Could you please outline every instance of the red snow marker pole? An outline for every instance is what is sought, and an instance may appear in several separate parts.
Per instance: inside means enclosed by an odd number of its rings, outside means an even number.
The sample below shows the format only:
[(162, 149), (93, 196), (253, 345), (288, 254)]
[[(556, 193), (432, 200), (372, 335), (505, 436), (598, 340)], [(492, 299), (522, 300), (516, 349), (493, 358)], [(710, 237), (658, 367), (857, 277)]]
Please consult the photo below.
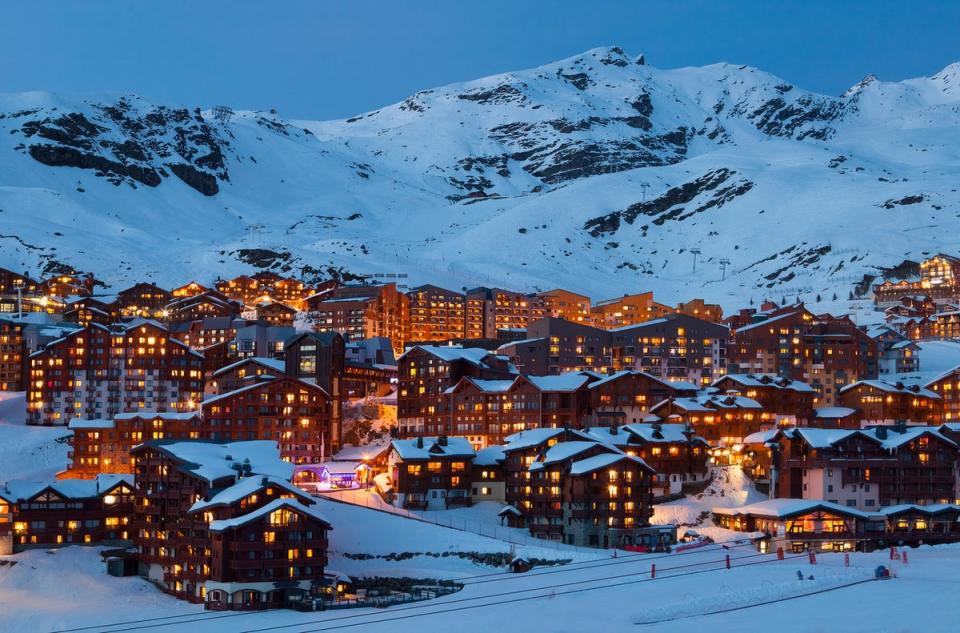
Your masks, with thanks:
[(784, 557), (785, 559), (783, 547), (778, 547), (777, 552), (777, 559), (780, 560), (784, 560)]
[(651, 564), (651, 570), (650, 575), (651, 573), (651, 579), (654, 579), (656, 576), (656, 566), (655, 564)]
[(891, 546), (890, 551), (890, 560), (892, 560), (896, 559), (896, 548), (895, 546)]
[(731, 567), (730, 555), (728, 553), (725, 558), (726, 568), (726, 569), (730, 569)]
[(810, 549), (809, 554), (809, 562), (812, 566), (816, 564), (816, 556), (814, 551)]
[(850, 558), (849, 554), (845, 554), (844, 557), (844, 565), (845, 567), (849, 567), (850, 565)]
[(907, 565), (908, 563), (908, 558), (907, 553), (905, 550), (902, 554), (902, 561), (904, 565)]

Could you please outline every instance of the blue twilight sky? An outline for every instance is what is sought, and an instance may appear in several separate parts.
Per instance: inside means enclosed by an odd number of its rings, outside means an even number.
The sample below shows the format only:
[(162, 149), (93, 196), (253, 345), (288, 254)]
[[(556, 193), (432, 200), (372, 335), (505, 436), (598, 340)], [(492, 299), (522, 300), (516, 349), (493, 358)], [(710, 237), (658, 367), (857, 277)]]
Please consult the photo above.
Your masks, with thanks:
[(217, 0), (96, 0), (7, 2), (0, 10), (0, 92), (43, 90), (66, 93), (135, 92), (158, 101), (206, 106), (222, 103), (245, 109), (277, 108), (285, 118), (341, 118), (401, 100), (417, 90), (550, 62), (598, 46), (620, 44), (631, 56), (644, 52), (650, 65), (666, 68), (723, 61), (753, 65), (807, 89), (836, 95), (871, 72), (888, 81), (932, 74), (960, 57), (960, 1), (742, 0), (738, 2), (679, 0), (665, 1), (565, 0), (271, 0)]

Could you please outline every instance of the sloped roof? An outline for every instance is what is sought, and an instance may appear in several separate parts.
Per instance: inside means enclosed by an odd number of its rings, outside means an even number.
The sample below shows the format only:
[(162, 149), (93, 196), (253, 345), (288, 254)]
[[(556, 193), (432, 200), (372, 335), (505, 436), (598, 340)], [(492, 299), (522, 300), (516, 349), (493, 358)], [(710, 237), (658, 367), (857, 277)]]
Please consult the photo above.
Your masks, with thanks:
[(244, 477), (232, 485), (217, 492), (208, 500), (201, 500), (194, 503), (187, 512), (193, 513), (205, 510), (212, 507), (233, 504), (250, 495), (265, 489), (272, 485), (282, 489), (301, 498), (312, 501), (308, 494), (296, 486), (286, 480), (274, 477), (253, 475), (248, 477)]
[(861, 380), (843, 387), (838, 392), (843, 393), (861, 386), (868, 386), (877, 389), (886, 393), (892, 393), (914, 395), (921, 396), (933, 399), (940, 399), (940, 395), (917, 384), (910, 385), (901, 383), (895, 384), (880, 380)]
[[(210, 482), (221, 478), (258, 475), (290, 480), (294, 472), (294, 465), (281, 459), (277, 443), (271, 440), (254, 440), (223, 443), (201, 440), (152, 440), (147, 442), (138, 449), (153, 448), (165, 452), (184, 463), (183, 469)], [(249, 471), (244, 474), (244, 468), (249, 464)]]
[[(446, 438), (446, 445), (441, 445), (439, 437), (426, 437), (411, 439), (393, 440), (391, 446), (403, 460), (431, 459), (439, 457), (474, 457), (475, 451), (466, 437), (451, 436)], [(422, 439), (422, 446), (418, 445)]]
[(211, 521), (209, 525), (210, 531), (220, 532), (238, 527), (268, 515), (281, 508), (285, 508), (313, 518), (325, 524), (328, 529), (333, 528), (324, 514), (319, 511), (315, 504), (308, 506), (297, 500), (289, 499), (277, 499), (266, 504), (258, 509), (246, 514), (231, 519)]
[(639, 465), (650, 472), (655, 472), (655, 470), (638, 457), (614, 453), (598, 455), (571, 463), (570, 474), (574, 476), (586, 474), (595, 471), (599, 469), (606, 468), (623, 461), (628, 461)]
[(713, 513), (727, 516), (752, 515), (779, 519), (783, 519), (821, 509), (837, 514), (862, 518), (869, 518), (869, 514), (861, 511), (824, 500), (815, 500), (782, 498), (762, 501), (738, 507), (716, 507), (711, 509)]

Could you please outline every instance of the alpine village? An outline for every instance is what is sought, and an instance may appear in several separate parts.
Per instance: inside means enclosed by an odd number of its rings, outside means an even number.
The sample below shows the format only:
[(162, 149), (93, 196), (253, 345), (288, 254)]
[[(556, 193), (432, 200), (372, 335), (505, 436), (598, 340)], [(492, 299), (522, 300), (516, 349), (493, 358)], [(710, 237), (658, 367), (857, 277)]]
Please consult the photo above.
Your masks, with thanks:
[[(69, 428), (69, 461), (53, 481), (12, 480), (0, 484), (0, 554), (79, 544), (109, 546), (103, 558), (112, 575), (141, 575), (172, 596), (216, 610), (255, 610), (278, 607), (331, 608), (364, 593), (350, 578), (327, 567), (330, 531), (353, 529), (329, 519), (317, 501), (347, 492), (375, 500), (381, 511), (428, 516), (485, 502), (496, 504), (496, 526), (522, 530), (534, 541), (621, 552), (667, 552), (709, 540), (676, 524), (652, 522), (656, 505), (702, 493), (723, 469), (737, 465), (766, 500), (711, 509), (709, 521), (746, 539), (763, 553), (853, 552), (960, 541), (960, 366), (921, 382), (900, 378), (919, 371), (921, 342), (960, 338), (960, 258), (942, 253), (916, 264), (913, 278), (875, 284), (871, 295), (883, 322), (864, 328), (846, 316), (818, 312), (802, 302), (780, 305), (769, 301), (728, 314), (698, 299), (667, 306), (646, 292), (599, 300), (560, 289), (532, 294), (500, 288), (405, 287), (403, 278), (305, 281), (266, 271), (226, 280), (202, 276), (171, 289), (143, 282), (110, 294), (92, 274), (69, 271), (44, 279), (0, 269), (0, 390), (22, 393), (26, 425)], [(520, 573), (534, 564), (517, 555), (505, 563)]]

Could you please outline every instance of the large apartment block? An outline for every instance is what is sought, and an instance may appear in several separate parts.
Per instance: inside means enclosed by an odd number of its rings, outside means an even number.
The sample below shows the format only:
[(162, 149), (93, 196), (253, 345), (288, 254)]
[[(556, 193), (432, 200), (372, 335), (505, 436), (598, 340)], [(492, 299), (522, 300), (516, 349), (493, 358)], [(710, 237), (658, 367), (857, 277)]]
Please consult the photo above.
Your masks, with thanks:
[(198, 407), (203, 394), (203, 356), (171, 337), (168, 328), (154, 321), (138, 319), (126, 324), (111, 328), (93, 323), (82, 329), (71, 332), (30, 356), (30, 382), (27, 398), (27, 423), (40, 425), (67, 424), (74, 419), (110, 418), (119, 413), (142, 412), (192, 411)]

